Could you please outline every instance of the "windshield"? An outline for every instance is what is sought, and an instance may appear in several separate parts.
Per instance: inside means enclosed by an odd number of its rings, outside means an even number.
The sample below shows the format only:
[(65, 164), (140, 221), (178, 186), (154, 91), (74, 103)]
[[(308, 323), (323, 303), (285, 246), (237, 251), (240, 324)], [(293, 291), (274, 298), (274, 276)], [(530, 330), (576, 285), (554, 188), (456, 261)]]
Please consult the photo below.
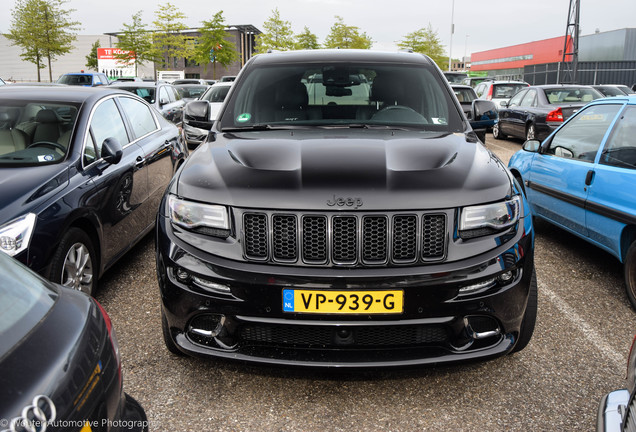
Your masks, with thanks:
[(204, 93), (208, 86), (203, 86), (189, 85), (179, 85), (175, 86), (182, 98), (189, 99), (195, 99), (200, 97)]
[(586, 103), (604, 96), (601, 93), (591, 88), (579, 87), (581, 88), (565, 88), (545, 89), (545, 94), (550, 104), (573, 103), (579, 103), (581, 102)]
[(121, 86), (120, 89), (128, 91), (135, 94), (139, 96), (151, 104), (154, 104), (155, 100), (155, 93), (156, 95), (155, 87), (141, 87)]
[(515, 84), (508, 83), (504, 84), (493, 84), (493, 89), (492, 98), (503, 99), (509, 99), (516, 93), (520, 90), (524, 88), (528, 87), (528, 84), (521, 84), (523, 83)]
[(46, 314), (52, 306), (57, 295), (46, 282), (6, 254), (0, 252), (0, 271), (2, 275), (0, 282), (0, 359), (17, 343), (29, 333), (32, 329)]
[(476, 95), (474, 91), (475, 90), (464, 88), (453, 88), (453, 90), (457, 98), (460, 103), (471, 102), (477, 99)]
[(57, 83), (69, 85), (88, 86), (92, 85), (92, 75), (86, 75), (78, 74), (76, 75), (69, 74), (61, 76), (58, 80)]
[(205, 100), (209, 102), (223, 102), (229, 91), (231, 86), (227, 85), (214, 85), (208, 89), (206, 93), (201, 97), (201, 100)]
[(34, 165), (55, 163), (64, 159), (69, 147), (70, 137), (76, 122), (79, 106), (67, 102), (3, 100), (0, 104), (0, 165)]
[(434, 131), (461, 132), (461, 118), (456, 110), (451, 109), (451, 96), (442, 83), (442, 78), (431, 68), (420, 65), (390, 64), (329, 63), (324, 65), (304, 64), (265, 66), (254, 69), (239, 83), (240, 87), (234, 91), (221, 120), (222, 130), (242, 128), (306, 126), (401, 127)]

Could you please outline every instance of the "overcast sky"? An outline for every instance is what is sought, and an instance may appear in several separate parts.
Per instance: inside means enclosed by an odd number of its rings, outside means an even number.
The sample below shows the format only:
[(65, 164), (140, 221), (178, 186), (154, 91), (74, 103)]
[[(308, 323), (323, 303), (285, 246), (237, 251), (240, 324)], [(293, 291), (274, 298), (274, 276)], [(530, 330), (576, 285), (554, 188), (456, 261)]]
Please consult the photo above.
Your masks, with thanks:
[[(395, 50), (397, 42), (407, 34), (432, 24), (448, 54), (451, 37), (451, 21), (455, 29), (452, 39), (452, 54), (455, 59), (476, 52), (565, 35), (570, 0), (492, 0), (486, 1), (454, 0), (454, 16), (451, 20), (453, 0), (265, 0), (191, 1), (172, 1), (187, 17), (185, 24), (191, 27), (199, 27), (202, 20), (210, 20), (217, 11), (222, 10), (227, 24), (251, 24), (262, 30), (262, 25), (272, 14), (273, 8), (278, 8), (282, 19), (290, 22), (295, 33), (300, 33), (306, 26), (323, 42), (335, 20), (336, 15), (341, 16), (345, 24), (358, 27), (374, 40), (373, 49)], [(108, 0), (103, 7), (84, 0), (70, 0), (65, 5), (65, 9), (75, 9), (72, 18), (82, 23), (82, 34), (98, 34), (120, 31), (125, 23), (131, 23), (134, 12), (143, 11), (143, 21), (150, 28), (158, 5), (165, 2), (153, 0)], [(636, 27), (636, 0), (580, 0), (580, 35), (593, 34), (597, 28), (600, 32)], [(11, 15), (3, 12), (0, 16), (0, 32), (6, 32), (10, 27)], [(15, 0), (0, 0), (0, 11), (12, 10)]]

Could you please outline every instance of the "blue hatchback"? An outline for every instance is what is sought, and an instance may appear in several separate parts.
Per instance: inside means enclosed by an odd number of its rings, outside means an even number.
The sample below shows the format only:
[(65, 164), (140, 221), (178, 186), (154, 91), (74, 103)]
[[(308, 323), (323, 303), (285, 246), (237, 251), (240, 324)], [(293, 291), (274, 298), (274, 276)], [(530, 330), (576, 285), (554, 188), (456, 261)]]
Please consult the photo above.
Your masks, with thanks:
[(636, 309), (636, 96), (599, 99), (585, 106), (541, 143), (535, 140), (526, 141), (521, 150), (514, 154), (509, 163), (510, 170), (524, 188), (534, 216), (544, 219), (582, 238), (612, 254), (624, 264), (626, 291), (632, 306)]

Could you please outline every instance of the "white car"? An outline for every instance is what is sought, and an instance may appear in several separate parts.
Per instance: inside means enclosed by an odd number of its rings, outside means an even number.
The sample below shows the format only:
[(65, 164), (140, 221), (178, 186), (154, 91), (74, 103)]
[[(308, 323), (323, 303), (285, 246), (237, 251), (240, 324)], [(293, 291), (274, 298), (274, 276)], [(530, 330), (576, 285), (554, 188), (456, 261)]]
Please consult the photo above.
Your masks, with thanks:
[(494, 102), (497, 109), (499, 110), (503, 101), (508, 101), (515, 93), (524, 88), (529, 86), (529, 84), (523, 81), (496, 81), (483, 81), (475, 87), (475, 91), (479, 99), (489, 100)]

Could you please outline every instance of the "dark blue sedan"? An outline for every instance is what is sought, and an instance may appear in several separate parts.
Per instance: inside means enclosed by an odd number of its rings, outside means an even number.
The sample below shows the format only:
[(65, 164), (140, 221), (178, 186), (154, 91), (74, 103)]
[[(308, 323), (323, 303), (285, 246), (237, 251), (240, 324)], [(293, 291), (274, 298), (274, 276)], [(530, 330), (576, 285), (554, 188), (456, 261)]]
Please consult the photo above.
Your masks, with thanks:
[(0, 238), (0, 250), (16, 258), (52, 281), (90, 293), (95, 289), (98, 277), (153, 228), (159, 202), (174, 173), (188, 153), (180, 131), (140, 98), (128, 92), (103, 88), (65, 87), (21, 87), (5, 86), (0, 91)]
[(526, 141), (522, 149), (513, 156), (509, 163), (510, 170), (524, 187), (534, 216), (544, 219), (582, 238), (615, 256), (624, 266), (627, 295), (632, 306), (636, 307), (636, 97), (624, 96), (598, 100), (587, 105), (541, 143), (535, 140)]

